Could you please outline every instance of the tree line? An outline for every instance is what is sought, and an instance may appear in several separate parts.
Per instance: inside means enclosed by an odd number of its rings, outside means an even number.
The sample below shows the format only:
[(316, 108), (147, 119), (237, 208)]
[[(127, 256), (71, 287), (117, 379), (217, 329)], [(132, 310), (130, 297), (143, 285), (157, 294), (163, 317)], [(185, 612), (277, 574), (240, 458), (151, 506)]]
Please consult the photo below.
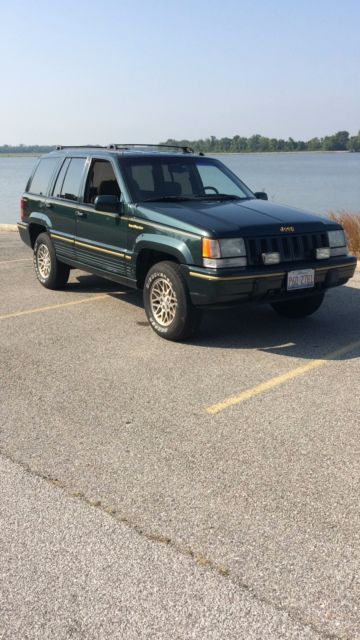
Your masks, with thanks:
[(0, 146), (0, 153), (10, 154), (17, 153), (29, 153), (40, 154), (49, 152), (55, 149), (57, 147), (54, 145), (51, 146), (47, 145), (26, 145), (22, 144), (16, 145), (11, 145), (5, 144)]
[[(185, 139), (181, 140), (169, 139), (160, 144), (188, 146), (199, 152), (212, 153), (266, 152), (277, 151), (289, 152), (298, 151), (355, 151), (360, 152), (360, 130), (357, 135), (351, 136), (348, 131), (340, 131), (335, 134), (323, 137), (315, 137), (306, 141), (296, 140), (291, 137), (286, 139), (271, 138), (257, 134), (247, 137), (236, 135), (232, 138), (228, 137), (219, 138), (212, 136), (204, 139), (192, 140)], [(0, 153), (31, 153), (38, 154), (50, 152), (55, 149), (55, 145), (26, 145), (22, 144), (14, 146), (5, 144), (0, 147)]]
[(256, 134), (250, 137), (236, 135), (232, 138), (228, 137), (218, 138), (212, 135), (208, 138), (196, 140), (180, 140), (170, 139), (166, 140), (165, 144), (188, 146), (199, 152), (215, 153), (220, 152), (230, 153), (243, 152), (310, 151), (360, 151), (360, 130), (356, 136), (350, 136), (349, 132), (345, 131), (340, 131), (332, 135), (326, 136), (322, 138), (316, 137), (306, 141), (296, 140), (290, 137), (287, 140), (283, 139), (271, 138)]

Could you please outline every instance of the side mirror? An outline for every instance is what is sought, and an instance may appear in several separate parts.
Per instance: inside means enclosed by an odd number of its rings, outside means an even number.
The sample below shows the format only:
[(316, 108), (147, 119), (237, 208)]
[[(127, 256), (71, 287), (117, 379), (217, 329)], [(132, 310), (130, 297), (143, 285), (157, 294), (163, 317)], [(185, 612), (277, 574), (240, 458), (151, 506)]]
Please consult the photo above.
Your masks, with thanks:
[(268, 196), (267, 193), (263, 192), (255, 192), (254, 194), (257, 199), (264, 200), (268, 200)]
[(100, 195), (95, 198), (95, 210), (99, 211), (106, 212), (116, 213), (120, 215), (122, 212), (123, 208), (122, 204), (117, 196), (113, 195)]

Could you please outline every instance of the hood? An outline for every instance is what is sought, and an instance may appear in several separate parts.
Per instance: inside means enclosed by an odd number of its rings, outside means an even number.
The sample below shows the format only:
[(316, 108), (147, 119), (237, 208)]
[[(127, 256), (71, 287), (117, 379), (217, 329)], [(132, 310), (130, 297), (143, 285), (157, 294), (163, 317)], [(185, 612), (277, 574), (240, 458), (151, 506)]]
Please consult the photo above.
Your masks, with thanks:
[(339, 227), (327, 219), (295, 208), (255, 199), (244, 201), (211, 202), (207, 201), (152, 203), (148, 205), (138, 205), (138, 208), (147, 219), (150, 213), (160, 214), (159, 221), (165, 223), (163, 216), (167, 217), (167, 224), (169, 224), (169, 217), (192, 230), (206, 232), (215, 237), (229, 237), (239, 235), (249, 236), (256, 235), (278, 235), (281, 226), (292, 226), (295, 233), (320, 232), (329, 227)]

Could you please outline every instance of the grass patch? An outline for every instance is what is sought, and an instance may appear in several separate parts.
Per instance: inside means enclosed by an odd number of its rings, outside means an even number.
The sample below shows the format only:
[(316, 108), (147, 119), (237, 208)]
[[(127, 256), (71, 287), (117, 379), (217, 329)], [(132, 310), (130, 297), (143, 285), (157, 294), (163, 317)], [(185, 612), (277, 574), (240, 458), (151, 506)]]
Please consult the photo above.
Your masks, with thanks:
[(356, 257), (360, 258), (360, 214), (351, 214), (345, 211), (341, 211), (337, 213), (330, 212), (329, 217), (342, 225), (346, 233), (350, 253)]

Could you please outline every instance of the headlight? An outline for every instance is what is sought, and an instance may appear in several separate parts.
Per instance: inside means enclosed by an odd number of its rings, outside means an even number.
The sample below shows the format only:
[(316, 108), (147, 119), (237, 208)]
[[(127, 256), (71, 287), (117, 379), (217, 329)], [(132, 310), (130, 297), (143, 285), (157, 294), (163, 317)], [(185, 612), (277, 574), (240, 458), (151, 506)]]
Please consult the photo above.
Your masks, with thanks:
[(336, 230), (334, 231), (328, 231), (328, 235), (330, 250), (330, 255), (334, 257), (342, 255), (347, 255), (348, 252), (347, 247), (347, 243), (345, 234), (343, 230)]
[(229, 239), (223, 239), (219, 241), (221, 253), (221, 257), (225, 257), (246, 256), (246, 252), (245, 243), (243, 238), (233, 238)]
[(245, 243), (243, 238), (235, 238), (215, 240), (208, 238), (202, 238), (202, 254), (204, 266), (208, 268), (226, 268), (242, 266), (246, 266), (247, 262), (246, 257), (246, 250)]
[(346, 246), (346, 239), (345, 234), (343, 230), (337, 230), (333, 231), (328, 231), (329, 242), (329, 246), (332, 247), (341, 247)]

